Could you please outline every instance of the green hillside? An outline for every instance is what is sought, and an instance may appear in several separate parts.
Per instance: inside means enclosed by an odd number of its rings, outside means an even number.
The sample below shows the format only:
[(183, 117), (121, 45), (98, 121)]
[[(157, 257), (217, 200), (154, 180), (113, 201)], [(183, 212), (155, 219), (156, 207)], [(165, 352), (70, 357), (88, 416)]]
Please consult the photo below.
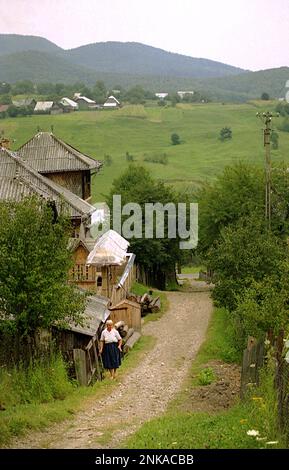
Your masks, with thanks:
[[(118, 111), (78, 112), (68, 115), (46, 116), (37, 116), (22, 118), (6, 119), (0, 122), (0, 130), (5, 130), (5, 135), (16, 140), (12, 146), (16, 149), (34, 134), (39, 126), (44, 130), (49, 130), (53, 124), (55, 134), (82, 151), (99, 159), (104, 159), (104, 155), (111, 155), (113, 165), (104, 167), (99, 174), (93, 177), (93, 192), (94, 200), (103, 201), (103, 194), (108, 194), (112, 181), (127, 167), (126, 152), (132, 154), (136, 163), (144, 165), (151, 170), (155, 177), (173, 184), (180, 189), (188, 189), (207, 179), (214, 179), (226, 165), (242, 160), (263, 165), (263, 152), (262, 123), (256, 117), (256, 112), (268, 109), (268, 102), (259, 103), (227, 105), (216, 104), (192, 105), (183, 105), (176, 108), (169, 108), (134, 106), (128, 106)], [(273, 161), (285, 161), (289, 163), (289, 133), (279, 132), (279, 149), (272, 151)], [(222, 143), (218, 138), (220, 129), (225, 126), (230, 126), (234, 135), (231, 141)], [(145, 157), (154, 157), (167, 154), (168, 165), (145, 162)], [(171, 145), (170, 137), (173, 132), (177, 132), (181, 139), (181, 145)], [(269, 108), (273, 109), (276, 103), (269, 103)]]

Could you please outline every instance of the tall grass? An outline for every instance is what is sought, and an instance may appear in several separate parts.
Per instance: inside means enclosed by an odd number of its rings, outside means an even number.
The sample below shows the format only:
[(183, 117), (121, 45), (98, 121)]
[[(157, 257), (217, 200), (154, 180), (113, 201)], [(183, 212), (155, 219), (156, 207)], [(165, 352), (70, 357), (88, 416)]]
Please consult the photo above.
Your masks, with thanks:
[(28, 367), (24, 367), (22, 364), (12, 369), (0, 368), (0, 402), (4, 408), (16, 405), (34, 403), (46, 403), (53, 400), (62, 400), (73, 390), (74, 385), (68, 378), (66, 367), (64, 362), (60, 354), (54, 354), (49, 359), (41, 360), (31, 361)]

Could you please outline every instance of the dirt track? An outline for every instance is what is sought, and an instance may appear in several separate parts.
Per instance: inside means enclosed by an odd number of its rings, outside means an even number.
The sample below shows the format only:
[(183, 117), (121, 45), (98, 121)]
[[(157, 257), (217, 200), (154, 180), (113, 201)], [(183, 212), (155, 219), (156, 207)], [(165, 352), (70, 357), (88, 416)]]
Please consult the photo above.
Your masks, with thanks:
[(32, 433), (27, 437), (14, 441), (11, 447), (18, 448), (118, 448), (125, 438), (136, 430), (146, 421), (158, 416), (165, 411), (168, 403), (179, 391), (196, 353), (204, 339), (208, 323), (212, 310), (212, 303), (208, 292), (194, 293), (171, 292), (167, 294), (170, 304), (168, 311), (158, 322), (151, 322), (144, 326), (143, 334), (157, 337), (155, 347), (147, 354), (139, 365), (127, 374), (108, 396), (84, 409), (75, 416), (74, 420), (53, 426), (42, 432)]

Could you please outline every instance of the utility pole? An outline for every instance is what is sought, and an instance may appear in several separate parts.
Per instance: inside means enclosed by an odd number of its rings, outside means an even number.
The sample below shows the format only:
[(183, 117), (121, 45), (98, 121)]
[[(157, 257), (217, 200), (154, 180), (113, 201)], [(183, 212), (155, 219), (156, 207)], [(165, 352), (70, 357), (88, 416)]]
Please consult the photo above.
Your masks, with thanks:
[(263, 130), (264, 137), (265, 157), (265, 218), (267, 222), (269, 230), (271, 227), (271, 151), (270, 153), (271, 147), (271, 137), (273, 129), (272, 128), (272, 117), (279, 117), (278, 113), (274, 114), (270, 112), (265, 112), (263, 113), (257, 113), (256, 116), (261, 118), (265, 126)]

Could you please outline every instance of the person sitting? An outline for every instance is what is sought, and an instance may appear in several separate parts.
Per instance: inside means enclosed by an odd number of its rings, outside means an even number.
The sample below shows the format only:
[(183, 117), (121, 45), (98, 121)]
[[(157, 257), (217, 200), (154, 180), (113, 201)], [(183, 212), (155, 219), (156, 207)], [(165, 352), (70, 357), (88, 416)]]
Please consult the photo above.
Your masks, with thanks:
[(120, 367), (121, 361), (121, 353), (122, 339), (120, 335), (117, 330), (113, 326), (113, 320), (107, 320), (106, 327), (102, 332), (100, 340), (100, 353), (102, 357), (104, 368), (109, 370), (111, 379), (116, 379), (116, 369)]

